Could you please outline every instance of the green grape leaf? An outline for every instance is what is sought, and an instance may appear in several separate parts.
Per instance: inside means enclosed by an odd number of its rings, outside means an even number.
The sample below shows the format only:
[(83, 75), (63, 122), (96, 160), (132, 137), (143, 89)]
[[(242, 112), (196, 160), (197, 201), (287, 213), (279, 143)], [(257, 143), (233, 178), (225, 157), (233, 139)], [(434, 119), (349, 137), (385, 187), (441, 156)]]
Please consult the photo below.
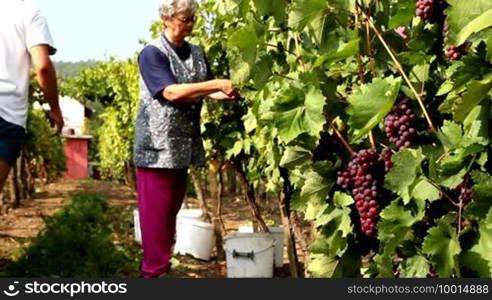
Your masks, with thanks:
[(430, 268), (429, 262), (424, 256), (416, 255), (405, 260), (402, 264), (401, 274), (401, 278), (426, 278), (429, 272)]
[(473, 202), (466, 208), (465, 212), (467, 216), (474, 220), (483, 220), (486, 216), (492, 206), (492, 176), (486, 173), (476, 171), (472, 173), (472, 177), (474, 182), (473, 191)]
[[(326, 0), (292, 0), (292, 9), (289, 15), (289, 27), (296, 31), (302, 31), (305, 27), (316, 19), (321, 18), (323, 14), (325, 14), (328, 7)], [(317, 31), (321, 31), (321, 28), (317, 28), (316, 32)], [(318, 26), (322, 26), (322, 23)]]
[(266, 84), (267, 84), (269, 79), (272, 75), (273, 62), (271, 57), (266, 55), (260, 58), (255, 65), (253, 79), (256, 88), (259, 90), (263, 89)]
[(393, 201), (390, 205), (385, 208), (381, 213), (382, 226), (379, 227), (379, 229), (383, 235), (382, 236), (383, 238), (385, 231), (382, 229), (389, 229), (389, 232), (392, 232), (391, 227), (399, 226), (402, 227), (411, 227), (415, 223), (415, 219), (412, 215), (411, 212), (401, 205), (400, 201)]
[(341, 231), (341, 238), (346, 238), (349, 234), (353, 232), (353, 228), (351, 219), (350, 214), (351, 210), (347, 207), (341, 208), (335, 208), (331, 206), (323, 212), (323, 214), (319, 215), (315, 223), (317, 227), (325, 226), (326, 236), (332, 237), (336, 232)]
[(274, 113), (274, 122), (276, 127), (278, 128), (280, 137), (287, 143), (293, 140), (301, 134), (306, 132), (304, 117), (305, 110), (302, 97), (296, 88), (284, 92), (276, 102), (272, 109)]
[(271, 0), (267, 1), (263, 0), (254, 0), (255, 5), (258, 11), (262, 16), (273, 15), (275, 19), (277, 25), (279, 25), (284, 23), (286, 19), (286, 12), (285, 1), (283, 0)]
[(324, 125), (326, 121), (323, 111), (326, 103), (326, 99), (320, 89), (315, 88), (311, 87), (306, 95), (305, 100), (305, 125), (308, 131), (312, 136), (319, 137)]
[[(492, 8), (492, 2), (488, 0), (476, 0), (472, 1), (452, 0), (447, 0), (447, 3), (451, 6), (446, 11), (447, 19), (449, 27), (448, 38), (450, 44), (458, 45), (459, 39), (463, 39), (467, 35), (467, 31), (472, 34), (474, 27), (472, 26), (468, 27), (470, 23)], [(461, 34), (462, 29), (466, 29), (467, 30)], [(480, 27), (478, 23), (476, 26)]]
[(460, 125), (456, 123), (451, 121), (445, 120), (444, 124), (441, 128), (437, 133), (437, 136), (443, 145), (447, 152), (448, 151), (453, 150), (459, 147), (462, 141), (463, 137), (463, 131)]
[[(449, 189), (452, 189), (456, 187), (461, 183), (462, 183), (464, 178), (467, 173), (467, 172), (466, 168), (462, 168), (464, 169), (458, 171), (453, 174), (441, 174), (441, 176), (438, 181), (439, 184)], [(442, 168), (443, 164), (441, 161), (441, 166)], [(460, 162), (458, 161), (458, 163), (462, 163)]]
[(246, 114), (243, 118), (243, 122), (245, 127), (246, 133), (250, 133), (257, 129), (258, 125), (257, 119), (255, 114), (250, 110), (249, 109), (247, 116)]
[(452, 272), (458, 268), (457, 256), (461, 253), (461, 249), (455, 229), (443, 218), (437, 222), (437, 226), (430, 229), (428, 234), (425, 238), (422, 247), (423, 253), (431, 256), (431, 260), (434, 264), (440, 277), (447, 278), (454, 276), (454, 272)]
[(388, 173), (385, 178), (385, 188), (386, 188), (394, 192), (403, 198), (405, 204), (409, 203), (412, 187), (421, 171), (421, 164), (424, 159), (421, 149), (417, 150), (411, 149), (407, 149), (394, 155), (392, 159), (394, 166)]
[(231, 71), (231, 78), (234, 85), (242, 85), (246, 83), (252, 75), (253, 71), (256, 67), (258, 38), (255, 30), (253, 26), (247, 26), (235, 30), (230, 36), (228, 40), (228, 57), (230, 61)]
[(311, 152), (308, 150), (304, 148), (299, 146), (294, 146), (296, 147), (287, 147), (285, 152), (280, 162), (280, 166), (285, 168), (292, 169), (302, 165), (307, 162), (310, 161), (311, 157)]
[(492, 209), (490, 209), (486, 219), (481, 222), (479, 226), (480, 237), (478, 243), (474, 246), (464, 254), (463, 261), (469, 268), (478, 272), (481, 278), (488, 278), (492, 277)]
[(435, 186), (430, 183), (426, 179), (422, 179), (419, 183), (416, 184), (412, 192), (412, 197), (416, 199), (421, 201), (425, 201), (427, 200), (431, 202), (441, 199), (441, 193)]
[(386, 247), (390, 246), (390, 249), (394, 249), (405, 236), (406, 233), (410, 231), (410, 227), (415, 223), (415, 218), (413, 217), (411, 212), (401, 205), (400, 201), (394, 201), (384, 209), (381, 213), (381, 220), (378, 226), (378, 236), (380, 240), (384, 242)]
[(470, 82), (467, 86), (468, 90), (462, 97), (460, 102), (457, 106), (454, 113), (454, 119), (460, 122), (463, 122), (472, 109), (481, 103), (483, 99), (485, 99), (492, 88), (492, 78), (490, 75), (488, 78), (481, 81), (474, 80)]
[(379, 270), (379, 277), (393, 277), (393, 271), (390, 263), (395, 252), (395, 249), (402, 244), (402, 242), (410, 238), (412, 231), (411, 226), (418, 221), (412, 214), (411, 211), (403, 206), (400, 200), (393, 201), (393, 202), (381, 212), (381, 220), (378, 225), (378, 239), (381, 241), (383, 250), (378, 257), (376, 262)]
[(307, 171), (304, 177), (305, 181), (301, 191), (301, 201), (307, 203), (306, 214), (306, 220), (315, 220), (328, 207), (327, 202), (328, 196), (334, 185), (334, 182), (329, 179), (334, 171), (333, 165), (330, 163), (318, 163), (309, 171)]
[(275, 114), (275, 125), (279, 130), (279, 134), (284, 142), (289, 143), (303, 133), (308, 133), (312, 136), (319, 137), (321, 131), (326, 121), (323, 113), (326, 100), (321, 91), (314, 87), (310, 87), (307, 93), (301, 89), (293, 88), (285, 92), (276, 104), (273, 110)]
[(323, 254), (311, 254), (311, 261), (308, 267), (308, 271), (316, 278), (331, 278), (335, 275), (337, 268), (339, 265), (340, 261), (338, 257), (329, 257)]
[(479, 16), (466, 25), (458, 34), (456, 40), (457, 38), (457, 42), (456, 44), (460, 45), (462, 44), (473, 34), (480, 31), (492, 26), (492, 8), (483, 13)]
[(355, 12), (356, 6), (356, 0), (333, 0), (329, 2), (331, 3), (330, 4), (335, 7), (339, 10), (344, 10), (344, 11), (352, 13)]
[(378, 278), (394, 278), (393, 262), (392, 257), (390, 254), (384, 253), (382, 254), (378, 254), (374, 257), (374, 261), (378, 269), (377, 268), (378, 273), (379, 271)]
[(463, 123), (465, 133), (463, 142), (463, 146), (466, 147), (472, 146), (473, 144), (477, 144), (485, 146), (489, 145), (490, 140), (489, 123), (489, 116), (490, 112), (489, 110), (490, 102), (486, 101), (480, 105), (476, 106), (472, 109)]
[(326, 254), (330, 252), (330, 244), (327, 237), (322, 234), (317, 233), (317, 237), (314, 241), (309, 247), (309, 251), (314, 254)]
[(218, 4), (218, 12), (223, 15), (239, 15), (237, 16), (243, 17), (246, 15), (250, 8), (250, 0), (227, 0), (223, 1), (218, 1), (217, 6)]
[(390, 17), (389, 26), (390, 29), (394, 29), (401, 26), (408, 26), (411, 22), (415, 14), (415, 0), (399, 0), (398, 3), (394, 4), (394, 7), (396, 7), (396, 14)]
[(488, 39), (486, 40), (487, 48), (487, 58), (489, 62), (492, 62), (492, 34), (490, 34)]
[(276, 1), (273, 1), (254, 0), (253, 1), (258, 11), (261, 15), (268, 15), (272, 13), (272, 8), (273, 10), (272, 3)]
[(356, 39), (344, 44), (340, 45), (339, 50), (332, 54), (319, 57), (315, 62), (314, 67), (324, 66), (335, 63), (355, 55), (359, 52), (359, 46), (360, 40)]
[(296, 191), (298, 192), (295, 192), (291, 199), (290, 204), (291, 210), (300, 212), (304, 212), (307, 208), (307, 203), (303, 201), (305, 199), (301, 199), (300, 195), (300, 191)]
[(363, 85), (352, 95), (349, 98), (350, 106), (348, 109), (348, 113), (350, 117), (348, 122), (351, 127), (356, 130), (355, 139), (358, 139), (365, 135), (380, 123), (391, 110), (397, 98), (401, 85), (401, 78), (388, 77), (383, 79), (376, 79), (371, 83)]
[(337, 207), (348, 207), (356, 202), (354, 200), (351, 195), (337, 191), (334, 195), (333, 201)]

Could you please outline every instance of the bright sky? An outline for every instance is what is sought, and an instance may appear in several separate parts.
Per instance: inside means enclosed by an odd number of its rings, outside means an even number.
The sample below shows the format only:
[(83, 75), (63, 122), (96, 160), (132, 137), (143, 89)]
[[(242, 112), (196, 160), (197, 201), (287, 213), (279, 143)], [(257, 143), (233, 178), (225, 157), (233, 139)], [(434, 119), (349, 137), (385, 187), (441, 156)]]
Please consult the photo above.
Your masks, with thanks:
[(158, 0), (31, 0), (34, 5), (40, 9), (47, 20), (58, 52), (52, 59), (66, 62), (93, 59), (102, 60), (110, 57), (125, 58), (130, 57), (142, 47), (137, 42), (141, 39), (150, 40), (149, 30), (153, 21), (158, 19)]

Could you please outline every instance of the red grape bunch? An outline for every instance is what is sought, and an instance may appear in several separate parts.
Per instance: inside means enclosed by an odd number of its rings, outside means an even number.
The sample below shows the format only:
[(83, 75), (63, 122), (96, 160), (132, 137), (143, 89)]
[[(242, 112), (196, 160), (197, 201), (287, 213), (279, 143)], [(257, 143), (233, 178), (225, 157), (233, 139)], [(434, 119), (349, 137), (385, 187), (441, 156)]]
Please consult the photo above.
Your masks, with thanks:
[(446, 57), (451, 60), (460, 60), (466, 53), (466, 51), (463, 46), (448, 46), (446, 49)]
[(418, 0), (416, 4), (417, 10), (416, 8), (416, 13), (420, 18), (426, 22), (430, 22), (436, 5), (436, 1), (434, 0)]
[(416, 123), (417, 119), (416, 115), (412, 111), (409, 99), (405, 98), (400, 103), (395, 106), (390, 114), (386, 118), (384, 123), (385, 127), (386, 134), (390, 142), (396, 145), (399, 150), (412, 147), (415, 143), (417, 136)]
[[(467, 52), (465, 48), (467, 44), (462, 44), (464, 45), (458, 46), (451, 45), (446, 47), (445, 55), (448, 59), (453, 60), (460, 60), (466, 53)], [(444, 38), (443, 39), (444, 45), (448, 45), (447, 44), (449, 40), (449, 25), (447, 19), (445, 19), (443, 29), (443, 34)]]
[(362, 232), (369, 237), (374, 237), (376, 233), (376, 227), (381, 209), (380, 205), (383, 191), (382, 185), (384, 181), (384, 165), (383, 161), (375, 151), (369, 150), (362, 150), (354, 156), (347, 169), (338, 173), (338, 179), (337, 184), (344, 189), (350, 190), (356, 202), (356, 206), (359, 213)]
[(394, 164), (393, 165), (392, 159), (393, 153), (391, 149), (390, 148), (386, 148), (382, 151), (381, 156), (381, 158), (384, 163), (385, 167), (385, 172), (388, 173), (392, 168)]

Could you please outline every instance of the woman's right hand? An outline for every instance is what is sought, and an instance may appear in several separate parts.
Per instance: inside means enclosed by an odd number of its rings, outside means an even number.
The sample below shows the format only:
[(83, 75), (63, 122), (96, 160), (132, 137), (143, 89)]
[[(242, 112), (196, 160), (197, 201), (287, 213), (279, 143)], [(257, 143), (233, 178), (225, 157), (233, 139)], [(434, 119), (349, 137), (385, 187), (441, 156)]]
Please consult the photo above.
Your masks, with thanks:
[(238, 94), (238, 90), (234, 88), (231, 80), (227, 79), (217, 79), (217, 81), (220, 91), (221, 91), (227, 95), (230, 96), (234, 96)]

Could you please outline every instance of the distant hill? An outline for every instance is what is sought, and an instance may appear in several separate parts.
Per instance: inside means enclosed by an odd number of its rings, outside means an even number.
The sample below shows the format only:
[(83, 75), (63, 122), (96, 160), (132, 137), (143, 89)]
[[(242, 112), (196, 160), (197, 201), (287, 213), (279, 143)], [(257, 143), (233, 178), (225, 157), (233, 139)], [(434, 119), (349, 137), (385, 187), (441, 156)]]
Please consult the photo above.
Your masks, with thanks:
[(81, 69), (88, 67), (97, 63), (97, 61), (95, 60), (88, 60), (90, 61), (69, 62), (55, 61), (54, 64), (58, 75), (62, 76), (65, 78), (75, 77)]

